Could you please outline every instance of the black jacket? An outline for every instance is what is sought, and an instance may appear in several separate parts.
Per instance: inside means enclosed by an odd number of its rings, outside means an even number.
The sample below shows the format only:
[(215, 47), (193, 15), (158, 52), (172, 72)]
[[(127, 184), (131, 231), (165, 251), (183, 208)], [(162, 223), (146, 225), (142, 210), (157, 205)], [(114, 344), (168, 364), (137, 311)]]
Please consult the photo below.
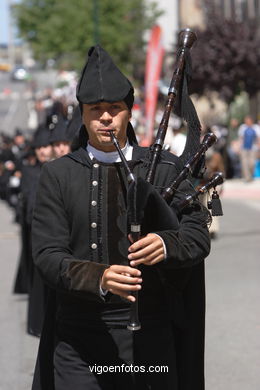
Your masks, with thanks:
[[(108, 232), (105, 214), (107, 207), (107, 199), (102, 195), (109, 184), (107, 180), (108, 169), (106, 164), (96, 164), (90, 160), (86, 151), (82, 148), (75, 152), (43, 166), (39, 184), (33, 223), (33, 255), (37, 266), (44, 279), (52, 288), (63, 291), (76, 291), (84, 295), (89, 295), (90, 299), (100, 298), (99, 289), (99, 280), (104, 270), (109, 264), (108, 254), (106, 249)], [(180, 268), (197, 264), (208, 255), (210, 247), (208, 232), (203, 221), (206, 215), (199, 210), (192, 208), (181, 215), (180, 224), (178, 231), (166, 230), (158, 232), (165, 241), (168, 256), (163, 266), (173, 268)], [(157, 169), (155, 180), (155, 187), (159, 189), (165, 187), (176, 173), (174, 156), (167, 153), (163, 157)], [(137, 175), (144, 176), (145, 172), (143, 161), (147, 149), (135, 146), (133, 160), (137, 161), (134, 170)], [(193, 190), (185, 185), (181, 187), (180, 197)], [(77, 279), (84, 268), (85, 275), (84, 282)], [(91, 222), (96, 222), (99, 226), (92, 230), (90, 226)]]
[[(109, 187), (109, 165), (91, 161), (86, 151), (81, 148), (76, 151), (55, 161), (45, 164), (42, 170), (35, 207), (32, 233), (33, 247), (33, 255), (37, 266), (42, 276), (49, 286), (68, 302), (71, 298), (79, 302), (83, 300), (95, 305), (103, 305), (105, 300), (100, 294), (99, 283), (104, 270), (112, 263), (110, 245), (108, 241), (110, 233), (108, 216), (108, 210), (112, 207), (105, 195)], [(154, 267), (144, 267), (160, 274), (160, 282), (174, 291), (180, 292), (184, 289), (192, 267), (200, 264), (209, 253), (210, 245), (205, 213), (199, 206), (187, 208), (179, 217), (179, 227), (174, 224), (172, 228), (161, 229), (164, 225), (154, 210), (147, 213), (156, 215), (152, 220), (152, 231), (158, 233), (164, 240), (167, 252), (167, 259)], [(176, 166), (178, 158), (169, 153), (163, 153), (161, 161), (157, 168), (155, 179), (155, 188), (159, 191), (166, 187), (177, 173)], [(135, 145), (134, 150), (132, 167), (137, 176), (145, 177), (147, 169), (145, 158), (148, 150)], [(176, 196), (176, 202), (186, 194), (194, 191), (186, 181), (180, 188)], [(123, 169), (119, 163), (118, 169), (120, 180), (127, 185)], [(124, 248), (123, 242), (121, 254), (119, 248), (119, 255), (123, 258)], [(39, 382), (35, 381), (34, 389), (40, 388)]]

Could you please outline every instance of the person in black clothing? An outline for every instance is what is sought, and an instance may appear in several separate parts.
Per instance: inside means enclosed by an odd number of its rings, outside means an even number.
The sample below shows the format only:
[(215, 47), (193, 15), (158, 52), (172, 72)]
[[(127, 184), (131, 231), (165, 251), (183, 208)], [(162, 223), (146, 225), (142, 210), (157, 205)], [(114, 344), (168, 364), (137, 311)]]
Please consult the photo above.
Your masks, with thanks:
[(34, 164), (23, 165), (21, 169), (21, 186), (20, 209), (21, 239), (21, 250), (17, 272), (14, 284), (14, 293), (29, 293), (28, 307), (27, 330), (29, 334), (39, 337), (41, 332), (45, 309), (45, 304), (46, 296), (45, 287), (43, 282), (34, 266), (32, 257), (31, 238), (31, 230), (33, 211), (35, 202), (36, 192), (42, 166), (48, 161), (53, 158), (53, 153), (49, 138), (50, 134), (49, 129), (41, 126), (36, 132), (31, 146), (36, 159)]
[[(179, 389), (178, 367), (172, 323), (174, 300), (174, 289), (167, 277), (169, 272), (185, 268), (189, 269), (201, 264), (210, 251), (210, 241), (206, 222), (207, 216), (202, 207), (196, 203), (180, 215), (176, 227), (173, 213), (172, 226), (165, 228), (156, 208), (144, 212), (150, 222), (144, 219), (141, 239), (134, 243), (128, 233), (127, 208), (127, 179), (119, 156), (110, 137), (111, 130), (117, 138), (120, 146), (135, 176), (144, 179), (147, 173), (147, 161), (149, 149), (138, 147), (130, 120), (134, 97), (133, 86), (116, 66), (108, 54), (98, 45), (89, 50), (89, 56), (78, 85), (77, 96), (82, 114), (81, 148), (43, 166), (38, 188), (32, 228), (33, 255), (37, 269), (52, 291), (42, 334), (32, 389), (56, 390), (71, 389), (83, 390), (117, 389), (136, 390)], [(164, 151), (157, 167), (154, 185), (158, 191), (162, 191), (177, 173), (178, 157)], [(132, 332), (126, 328), (129, 319), (130, 307), (135, 298), (131, 291), (139, 291), (139, 315), (142, 326), (140, 331)], [(194, 191), (188, 182), (183, 182), (176, 201), (185, 194)], [(165, 366), (167, 372), (148, 372), (156, 366)], [(173, 212), (169, 206), (169, 216)]]
[(8, 187), (10, 178), (15, 170), (15, 157), (12, 151), (12, 139), (8, 136), (4, 134), (1, 134), (0, 143), (0, 198), (5, 201), (10, 205), (9, 193), (9, 189)]
[(53, 148), (53, 152), (56, 159), (57, 158), (64, 156), (62, 155), (68, 154), (71, 150), (72, 139), (69, 134), (67, 130), (68, 124), (61, 116), (57, 116), (56, 119), (56, 123), (53, 124), (53, 129), (51, 129), (50, 142)]
[(34, 180), (32, 179), (38, 172), (38, 164), (34, 148), (29, 147), (19, 167), (19, 171), (21, 175), (20, 190), (18, 197), (16, 220), (20, 227), (20, 250), (17, 269), (15, 274), (13, 292), (15, 294), (28, 294), (29, 290), (29, 264), (33, 264), (31, 250), (31, 241), (30, 237), (31, 233), (31, 218), (28, 218), (27, 211), (28, 206), (27, 204), (28, 199), (26, 193), (34, 188)]

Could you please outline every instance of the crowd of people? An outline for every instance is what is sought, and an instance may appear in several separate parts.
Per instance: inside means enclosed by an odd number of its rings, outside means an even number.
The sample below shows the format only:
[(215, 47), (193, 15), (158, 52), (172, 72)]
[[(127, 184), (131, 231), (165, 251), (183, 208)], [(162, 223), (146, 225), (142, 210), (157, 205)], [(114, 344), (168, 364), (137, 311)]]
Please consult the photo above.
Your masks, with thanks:
[(20, 253), (17, 262), (17, 272), (14, 276), (14, 283), (13, 292), (19, 294), (29, 294), (28, 305), (27, 332), (38, 337), (41, 333), (46, 301), (45, 287), (34, 266), (31, 245), (31, 228), (37, 187), (42, 167), (45, 163), (61, 157), (77, 147), (77, 131), (80, 124), (79, 110), (72, 106), (64, 106), (61, 101), (54, 100), (43, 111), (41, 107), (41, 118), (35, 131), (29, 133), (17, 128), (13, 138), (1, 132), (0, 139), (0, 198), (9, 205), (13, 212), (13, 220), (20, 225)]
[[(191, 389), (194, 382), (196, 389), (204, 389), (203, 365), (205, 300), (204, 281), (204, 259), (209, 252), (210, 238), (207, 227), (208, 211), (199, 203), (180, 216), (177, 226), (165, 228), (156, 233), (146, 232), (137, 245), (130, 236), (130, 247), (126, 250), (126, 233), (121, 222), (126, 219), (125, 178), (108, 132), (113, 124), (122, 150), (128, 160), (133, 160), (133, 168), (142, 177), (147, 168), (144, 163), (146, 149), (136, 145), (136, 139), (142, 141), (144, 123), (141, 112), (141, 104), (133, 104), (133, 86), (116, 67), (107, 53), (97, 46), (91, 53), (78, 85), (77, 95), (78, 105), (73, 100), (68, 104), (64, 98), (47, 90), (43, 98), (35, 100), (29, 123), (30, 133), (17, 128), (12, 138), (3, 132), (0, 135), (0, 196), (13, 210), (15, 223), (20, 223), (21, 243), (13, 292), (19, 294), (28, 294), (27, 333), (37, 337), (42, 336), (44, 320), (50, 300), (54, 303), (56, 323), (52, 380), (47, 374), (48, 384), (39, 388), (37, 382), (43, 374), (36, 370), (34, 389), (44, 388), (50, 390), (50, 381), (54, 380), (56, 389), (72, 388), (76, 384), (80, 390), (91, 384), (93, 389), (114, 388), (120, 386), (131, 389), (158, 389), (163, 382), (166, 390), (174, 384), (181, 389)], [(248, 115), (236, 134), (240, 149), (236, 154), (230, 145), (228, 129), (222, 126), (214, 126), (205, 129), (204, 133), (211, 131), (217, 135), (218, 141), (206, 154), (206, 171), (203, 181), (219, 170), (228, 178), (243, 177), (246, 182), (253, 180), (260, 142), (260, 128)], [(136, 362), (145, 364), (158, 362), (167, 364), (171, 371), (168, 376), (144, 376), (116, 376), (114, 380), (105, 375), (98, 382), (86, 366), (89, 361), (116, 364), (122, 361), (129, 363), (133, 360), (134, 350)], [(177, 157), (182, 155), (187, 137), (186, 126), (177, 116), (170, 120), (163, 154), (165, 161), (159, 165), (160, 174), (156, 178), (156, 188), (163, 188), (169, 180), (167, 167), (177, 166)], [(140, 311), (144, 328), (135, 338), (124, 328), (129, 314), (129, 302), (134, 302), (135, 296), (128, 289), (141, 291)], [(113, 70), (114, 86), (110, 86), (110, 76), (95, 57), (101, 56), (105, 64)], [(102, 357), (96, 346), (102, 338)], [(155, 349), (151, 352), (151, 340), (157, 340)], [(126, 264), (128, 258), (133, 266), (141, 265), (139, 270)], [(103, 73), (103, 79), (97, 75), (98, 66)], [(136, 130), (134, 135), (130, 118)], [(77, 342), (80, 334), (82, 345)], [(181, 193), (192, 190), (187, 187)], [(169, 278), (165, 278), (165, 268)], [(40, 350), (40, 358), (45, 350)]]
[[(31, 253), (31, 225), (37, 185), (42, 165), (46, 162), (60, 157), (76, 149), (79, 142), (79, 130), (81, 123), (81, 114), (69, 87), (64, 91), (60, 89), (55, 90), (47, 89), (40, 92), (40, 98), (35, 99), (31, 116), (28, 121), (29, 132), (17, 128), (12, 138), (3, 132), (0, 135), (0, 198), (8, 203), (13, 211), (14, 222), (21, 224), (21, 250), (17, 272), (14, 283), (14, 293), (28, 293), (40, 285), (37, 274), (33, 277), (34, 269)], [(251, 181), (257, 175), (257, 166), (260, 154), (260, 126), (254, 123), (252, 118), (248, 115), (240, 126), (237, 125), (237, 136), (230, 142), (228, 127), (216, 125), (205, 129), (203, 133), (211, 131), (215, 133), (218, 139), (217, 143), (206, 152), (206, 171), (202, 184), (216, 171), (222, 172), (226, 178), (242, 178), (247, 182)], [(185, 124), (177, 117), (172, 115), (170, 119), (164, 149), (178, 156), (183, 153), (187, 136)], [(34, 292), (29, 300), (28, 319), (28, 333), (35, 335), (40, 335), (43, 314), (34, 316), (31, 307), (45, 307), (33, 302)], [(135, 128), (136, 137), (141, 144), (144, 132), (144, 124), (142, 112), (142, 104), (139, 98), (132, 108), (132, 122)], [(218, 218), (213, 218), (211, 229), (212, 239), (216, 236), (215, 228)], [(158, 110), (155, 120), (155, 126), (159, 125), (162, 111)], [(40, 299), (45, 295), (41, 293)], [(35, 320), (35, 324), (30, 323)]]
[(223, 159), (226, 179), (243, 179), (244, 182), (250, 182), (256, 178), (260, 177), (259, 165), (260, 159), (260, 125), (256, 122), (254, 122), (254, 118), (249, 114), (244, 117), (243, 123), (239, 123), (235, 118), (230, 121), (230, 127), (220, 126), (213, 126), (212, 129), (216, 134), (218, 138), (218, 142), (215, 147), (220, 153)]
[[(180, 217), (180, 227), (171, 208), (159, 202), (159, 207), (166, 208), (170, 226), (158, 232), (143, 231), (143, 236), (136, 242), (127, 239), (127, 210), (125, 201), (126, 185), (124, 171), (107, 131), (112, 125), (122, 149), (129, 160), (136, 162), (132, 169), (144, 177), (146, 170), (145, 160), (147, 149), (138, 146), (132, 126), (129, 121), (132, 115), (134, 95), (132, 85), (116, 67), (107, 53), (98, 47), (93, 51), (94, 63), (83, 73), (78, 93), (79, 106), (66, 106), (56, 99), (44, 105), (37, 101), (36, 108), (38, 125), (30, 134), (17, 129), (13, 138), (1, 132), (1, 199), (7, 202), (14, 211), (14, 221), (21, 225), (21, 249), (14, 281), (14, 293), (28, 294), (27, 332), (41, 339), (33, 387), (46, 389), (83, 388), (103, 389), (120, 387), (130, 389), (170, 388), (173, 384), (197, 381), (199, 387), (203, 388), (204, 312), (204, 257), (208, 255), (210, 245), (207, 227), (208, 214), (199, 204)], [(166, 365), (170, 372), (157, 375), (95, 375), (89, 368), (90, 363), (107, 365), (132, 364), (136, 367)], [(129, 290), (140, 292), (139, 313), (143, 328), (136, 334), (125, 327), (129, 317), (130, 303), (136, 299)], [(165, 151), (166, 165), (159, 163), (155, 186), (162, 187), (168, 182), (177, 157)], [(200, 313), (191, 310), (187, 313), (193, 326), (185, 328), (179, 305), (183, 306), (180, 289), (187, 285), (184, 300), (189, 304), (195, 296)], [(45, 324), (57, 320), (57, 330), (46, 330)], [(114, 84), (111, 89), (107, 65), (113, 69)], [(155, 214), (148, 213), (154, 229), (158, 220)], [(149, 187), (148, 194), (158, 202), (157, 192)], [(170, 258), (175, 260), (176, 271), (172, 272)], [(185, 183), (182, 192), (191, 191), (192, 187)], [(186, 338), (194, 339), (193, 347), (187, 345)], [(54, 169), (50, 176), (58, 174), (57, 179), (49, 177), (48, 168)], [(172, 225), (178, 226), (179, 236), (175, 236)], [(96, 69), (100, 66), (103, 76), (101, 80)], [(190, 358), (188, 363), (184, 358), (186, 349)], [(75, 336), (82, 340), (81, 346), (74, 340)], [(191, 376), (183, 374), (186, 365)], [(172, 284), (177, 273), (179, 282)], [(175, 359), (175, 351), (178, 355), (178, 368)], [(102, 54), (102, 62), (95, 59)], [(193, 248), (192, 257), (189, 248), (190, 243)], [(151, 350), (151, 339), (156, 341)], [(71, 370), (68, 376), (67, 362)], [(173, 339), (178, 336), (177, 346)], [(172, 319), (172, 310), (177, 316)], [(59, 191), (63, 199), (60, 204)], [(41, 262), (41, 255), (47, 258)], [(182, 271), (183, 262), (187, 268)], [(72, 356), (67, 347), (71, 348)]]
[[(44, 299), (44, 290), (39, 277), (34, 269), (31, 251), (31, 225), (37, 185), (42, 165), (46, 162), (56, 159), (76, 149), (79, 142), (79, 130), (81, 123), (80, 111), (73, 98), (68, 101), (62, 94), (46, 89), (34, 103), (34, 112), (36, 122), (33, 126), (35, 131), (25, 131), (17, 128), (12, 138), (3, 132), (0, 135), (0, 198), (8, 203), (13, 211), (14, 222), (21, 225), (21, 251), (14, 283), (14, 293), (29, 293), (28, 318), (28, 332), (33, 335), (40, 335), (45, 304)], [(256, 173), (256, 167), (260, 151), (260, 126), (255, 124), (250, 116), (246, 116), (244, 123), (237, 127), (237, 137), (230, 143), (229, 138), (229, 132), (227, 127), (217, 125), (205, 129), (203, 133), (211, 131), (215, 133), (218, 139), (217, 143), (206, 152), (206, 172), (203, 180), (198, 184), (203, 184), (214, 172), (219, 171), (223, 173), (226, 178), (243, 178), (247, 182), (252, 181)], [(185, 124), (178, 117), (171, 115), (164, 148), (179, 157), (183, 152), (187, 136)], [(133, 107), (133, 119), (137, 140), (142, 141), (144, 129), (140, 103), (136, 103)], [(216, 237), (218, 230), (218, 218), (214, 218), (210, 229), (212, 238)], [(160, 122), (160, 111), (156, 117), (156, 124)], [(34, 307), (38, 313), (34, 316)], [(33, 118), (29, 118), (30, 126)], [(36, 295), (36, 302), (33, 301)]]

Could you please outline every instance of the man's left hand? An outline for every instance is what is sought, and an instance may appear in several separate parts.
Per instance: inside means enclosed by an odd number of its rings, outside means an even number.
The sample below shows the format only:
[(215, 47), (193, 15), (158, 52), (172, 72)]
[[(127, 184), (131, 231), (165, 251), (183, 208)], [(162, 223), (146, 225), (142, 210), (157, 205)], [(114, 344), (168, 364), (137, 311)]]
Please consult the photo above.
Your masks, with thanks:
[[(163, 243), (161, 239), (157, 234), (149, 233), (144, 237), (140, 239), (134, 243), (129, 247), (129, 253), (128, 257), (131, 266), (135, 267), (141, 264), (149, 265), (153, 265), (163, 260), (164, 258), (164, 250)], [(130, 238), (131, 241), (131, 237)]]

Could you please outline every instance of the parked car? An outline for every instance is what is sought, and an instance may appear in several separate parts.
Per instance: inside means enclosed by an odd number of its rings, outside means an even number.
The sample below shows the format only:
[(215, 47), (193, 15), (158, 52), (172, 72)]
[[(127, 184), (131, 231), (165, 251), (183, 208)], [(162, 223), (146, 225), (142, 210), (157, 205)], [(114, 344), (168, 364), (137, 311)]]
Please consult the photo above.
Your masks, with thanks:
[(12, 70), (11, 75), (11, 79), (14, 81), (23, 81), (28, 80), (29, 76), (29, 72), (28, 71), (24, 66), (20, 65), (16, 65), (14, 69)]

